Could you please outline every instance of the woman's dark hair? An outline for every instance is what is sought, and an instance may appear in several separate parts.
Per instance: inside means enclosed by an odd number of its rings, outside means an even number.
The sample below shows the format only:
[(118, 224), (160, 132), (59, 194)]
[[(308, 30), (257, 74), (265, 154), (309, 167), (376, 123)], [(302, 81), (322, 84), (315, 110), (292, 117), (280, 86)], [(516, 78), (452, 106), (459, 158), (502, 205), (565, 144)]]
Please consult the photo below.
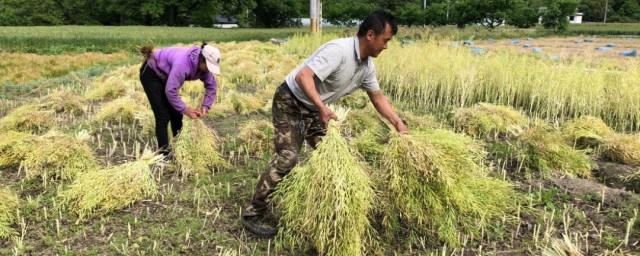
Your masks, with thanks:
[(364, 37), (370, 29), (373, 31), (375, 35), (379, 35), (384, 32), (387, 23), (391, 26), (393, 35), (397, 34), (397, 22), (395, 17), (389, 12), (383, 9), (377, 9), (370, 13), (364, 20), (360, 25), (357, 35), (359, 37)]
[[(206, 62), (206, 60), (203, 54), (202, 55), (202, 50), (199, 55), (199, 61), (202, 62)], [(202, 41), (201, 50), (207, 45), (207, 42), (204, 40)]]
[(150, 58), (153, 53), (154, 47), (154, 45), (152, 44), (145, 44), (147, 45), (142, 45), (138, 47), (138, 51), (143, 57), (147, 59)]

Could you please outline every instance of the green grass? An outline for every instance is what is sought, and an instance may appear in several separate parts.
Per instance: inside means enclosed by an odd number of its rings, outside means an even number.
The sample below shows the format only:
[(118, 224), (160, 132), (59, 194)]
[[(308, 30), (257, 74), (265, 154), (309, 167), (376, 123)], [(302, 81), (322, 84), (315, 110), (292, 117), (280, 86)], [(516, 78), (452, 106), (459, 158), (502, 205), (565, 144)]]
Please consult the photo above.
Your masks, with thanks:
[[(134, 52), (137, 46), (151, 41), (157, 46), (166, 46), (180, 43), (189, 44), (205, 40), (209, 42), (220, 42), (256, 40), (265, 41), (271, 38), (282, 38), (289, 37), (297, 33), (307, 33), (309, 28), (259, 29), (223, 29), (176, 27), (155, 27), (133, 26), (110, 27), (104, 26), (35, 26), (33, 27), (3, 27), (0, 31), (0, 49), (11, 52), (50, 54), (94, 52), (112, 53), (122, 51)], [(337, 29), (324, 29), (332, 32)]]
[(640, 23), (587, 23), (583, 24), (571, 24), (568, 28), (568, 30), (564, 33), (569, 34), (604, 35), (640, 35)]

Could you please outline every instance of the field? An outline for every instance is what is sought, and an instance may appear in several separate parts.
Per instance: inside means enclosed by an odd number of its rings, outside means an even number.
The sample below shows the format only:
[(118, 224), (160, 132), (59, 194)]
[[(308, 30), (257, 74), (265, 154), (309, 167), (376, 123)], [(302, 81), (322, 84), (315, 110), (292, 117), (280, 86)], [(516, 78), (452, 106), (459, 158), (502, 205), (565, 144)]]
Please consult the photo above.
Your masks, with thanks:
[[(620, 52), (640, 48), (640, 39), (607, 36), (541, 37), (537, 31), (501, 31), (469, 37), (471, 29), (461, 32), (423, 28), (404, 30), (375, 61), (380, 85), (412, 133), (403, 137), (390, 130), (360, 91), (341, 100), (335, 107), (348, 109), (343, 125), (334, 127), (329, 139), (333, 150), (303, 149), (299, 169), (286, 187), (296, 193), (278, 195), (274, 215), (283, 216), (284, 232), (274, 239), (261, 238), (244, 231), (240, 222), (240, 210), (247, 206), (258, 179), (273, 156), (271, 116), (271, 97), (285, 76), (322, 43), (353, 30), (330, 29), (323, 37), (310, 37), (301, 29), (273, 30), (215, 30), (199, 28), (86, 27), (62, 27), (54, 38), (47, 27), (9, 28), (0, 31), (0, 136), (0, 255), (315, 255), (321, 253), (347, 255), (357, 252), (370, 255), (640, 255), (640, 135), (640, 68), (637, 57), (622, 56)], [(161, 163), (144, 149), (155, 147), (153, 116), (138, 77), (141, 59), (133, 53), (135, 46), (150, 40), (161, 46), (198, 44), (204, 38), (221, 49), (223, 56), (217, 98), (202, 127), (194, 121), (174, 143), (191, 151), (168, 163)], [(310, 188), (339, 201), (345, 195), (350, 207), (303, 204), (296, 196), (305, 197)], [(180, 93), (188, 104), (198, 105), (204, 91), (200, 82), (187, 82)], [(341, 188), (326, 175), (318, 184), (308, 176), (328, 168), (354, 187)], [(335, 209), (352, 209), (348, 214), (321, 218)], [(289, 37), (288, 41), (278, 46), (267, 41), (271, 37)], [(340, 162), (319, 161), (321, 154), (339, 158)], [(597, 51), (595, 47), (616, 44), (607, 51)], [(335, 240), (322, 236), (328, 232), (344, 239)], [(199, 142), (206, 143), (205, 151), (198, 151)], [(313, 211), (299, 211), (298, 204)], [(295, 219), (305, 214), (310, 221)], [(476, 39), (468, 46), (462, 40)]]

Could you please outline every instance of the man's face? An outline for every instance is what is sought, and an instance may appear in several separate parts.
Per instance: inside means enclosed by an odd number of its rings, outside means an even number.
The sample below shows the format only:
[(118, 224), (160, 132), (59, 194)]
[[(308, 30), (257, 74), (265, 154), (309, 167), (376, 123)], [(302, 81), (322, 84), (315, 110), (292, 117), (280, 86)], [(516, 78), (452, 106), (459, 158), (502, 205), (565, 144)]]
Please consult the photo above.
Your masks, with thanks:
[(371, 30), (367, 33), (367, 39), (369, 43), (369, 55), (374, 58), (378, 56), (383, 50), (387, 48), (388, 43), (393, 37), (392, 30), (391, 26), (387, 23), (384, 30), (381, 34), (377, 35)]

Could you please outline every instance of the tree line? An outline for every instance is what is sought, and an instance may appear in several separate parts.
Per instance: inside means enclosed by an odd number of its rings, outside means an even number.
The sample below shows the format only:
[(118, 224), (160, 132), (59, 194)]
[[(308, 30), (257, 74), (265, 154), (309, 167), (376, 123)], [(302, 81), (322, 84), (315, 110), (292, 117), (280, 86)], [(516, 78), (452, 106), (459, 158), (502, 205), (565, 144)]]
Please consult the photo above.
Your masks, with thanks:
[[(299, 26), (301, 22), (294, 18), (309, 17), (309, 0), (154, 0), (150, 1), (132, 0), (0, 0), (0, 25), (8, 26), (53, 25), (131, 25), (194, 26), (211, 27), (213, 23), (212, 16), (217, 15), (238, 18), (241, 27), (276, 27)], [(542, 16), (545, 26), (563, 30), (565, 16), (573, 14), (576, 10), (584, 13), (583, 22), (614, 22), (640, 22), (640, 0), (392, 0), (323, 0), (323, 18), (333, 23), (347, 25), (352, 25), (372, 10), (378, 8), (388, 9), (396, 14), (403, 25), (455, 25), (462, 27), (471, 24), (480, 24), (492, 29), (504, 22), (519, 27), (530, 27), (538, 22), (538, 18)]]

